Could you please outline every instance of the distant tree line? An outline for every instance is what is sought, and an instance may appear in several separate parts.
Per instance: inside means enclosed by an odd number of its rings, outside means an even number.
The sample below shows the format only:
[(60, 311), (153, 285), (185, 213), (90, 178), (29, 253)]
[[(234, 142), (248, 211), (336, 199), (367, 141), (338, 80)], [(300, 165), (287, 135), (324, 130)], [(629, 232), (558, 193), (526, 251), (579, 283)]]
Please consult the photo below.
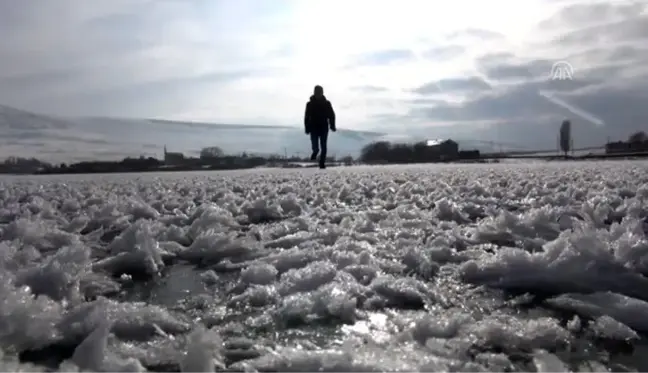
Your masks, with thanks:
[(163, 165), (163, 162), (154, 157), (143, 157), (133, 158), (129, 157), (125, 158), (120, 161), (83, 161), (67, 165), (63, 163), (58, 166), (47, 167), (38, 172), (44, 174), (55, 173), (104, 173), (127, 172), (143, 172), (152, 170)]
[(426, 142), (404, 143), (393, 143), (386, 141), (377, 141), (369, 144), (363, 147), (360, 154), (359, 160), (364, 163), (394, 163), (398, 164), (411, 163), (419, 163), (447, 161), (466, 159), (480, 159), (480, 154), (479, 150), (459, 151), (456, 143), (452, 142), (449, 147), (442, 144), (438, 146), (431, 146)]
[[(118, 161), (83, 161), (69, 164), (63, 163), (56, 165), (41, 161), (35, 158), (28, 158), (10, 157), (0, 164), (0, 173), (47, 174), (72, 173), (116, 173), (172, 170), (176, 171), (245, 169), (263, 166), (272, 166), (291, 167), (298, 163), (312, 163), (308, 157), (269, 155), (254, 155), (243, 152), (237, 155), (225, 154), (219, 146), (205, 147), (193, 157), (174, 158), (171, 163), (152, 157), (128, 157)], [(458, 151), (456, 142), (454, 151), (449, 151), (442, 147), (428, 146), (425, 142), (411, 143), (391, 143), (384, 140), (366, 145), (362, 150), (358, 160), (362, 163), (414, 163), (433, 162), (442, 160), (473, 159), (479, 159), (479, 151)], [(357, 161), (349, 155), (338, 159), (334, 157), (327, 157), (327, 162), (331, 164), (340, 163), (346, 165), (352, 165)]]
[(648, 142), (648, 135), (643, 131), (639, 131), (634, 133), (628, 138), (628, 142), (633, 143), (643, 143)]
[[(296, 156), (262, 155), (250, 154), (245, 152), (235, 155), (227, 154), (219, 147), (213, 146), (201, 149), (195, 156), (183, 157), (175, 157), (169, 160), (143, 156), (137, 157), (127, 157), (118, 161), (83, 161), (67, 164), (68, 163), (53, 164), (33, 158), (9, 157), (0, 164), (0, 173), (19, 174), (61, 174), (92, 173), (115, 173), (161, 171), (219, 170), (242, 169), (265, 166), (278, 167), (285, 167), (292, 163), (312, 163), (309, 158)], [(350, 155), (339, 160), (348, 165), (353, 164), (354, 160)], [(335, 157), (327, 157), (327, 162), (336, 163)]]
[(31, 158), (27, 158), (11, 156), (5, 159), (0, 165), (0, 173), (23, 174), (31, 174), (36, 172), (41, 169), (52, 167), (52, 164), (42, 161), (32, 157)]
[[(200, 150), (200, 158), (203, 159), (208, 159), (222, 157), (224, 154), (223, 150), (220, 147), (216, 146), (212, 146), (210, 147), (206, 147)], [(243, 153), (244, 156), (247, 153)]]

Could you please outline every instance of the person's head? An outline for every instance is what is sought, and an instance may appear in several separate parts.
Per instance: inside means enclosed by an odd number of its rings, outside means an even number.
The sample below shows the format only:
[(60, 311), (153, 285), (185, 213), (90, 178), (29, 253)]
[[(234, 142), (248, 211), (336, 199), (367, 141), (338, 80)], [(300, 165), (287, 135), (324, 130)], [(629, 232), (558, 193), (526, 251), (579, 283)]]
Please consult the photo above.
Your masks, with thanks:
[(314, 96), (319, 97), (323, 96), (324, 92), (323, 87), (319, 85), (316, 85), (314, 88)]

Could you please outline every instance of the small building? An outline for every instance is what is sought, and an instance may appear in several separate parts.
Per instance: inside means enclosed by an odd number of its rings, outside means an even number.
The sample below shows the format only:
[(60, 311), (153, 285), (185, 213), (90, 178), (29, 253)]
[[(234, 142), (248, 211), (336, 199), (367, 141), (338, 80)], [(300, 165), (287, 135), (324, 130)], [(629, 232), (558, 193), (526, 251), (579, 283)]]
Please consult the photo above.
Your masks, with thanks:
[(610, 142), (605, 145), (605, 150), (606, 154), (623, 153), (639, 153), (648, 152), (648, 142), (635, 142), (620, 141), (616, 142)]
[(610, 154), (615, 153), (633, 153), (648, 152), (648, 135), (642, 131), (633, 134), (629, 137), (627, 141), (608, 142), (605, 146), (606, 153)]
[(438, 154), (440, 160), (446, 160), (457, 159), (459, 154), (459, 147), (458, 143), (450, 139), (436, 139), (434, 140), (428, 140), (426, 144), (428, 148), (433, 152)]
[(167, 149), (166, 144), (164, 147), (164, 164), (167, 165), (179, 165), (184, 163), (185, 159), (184, 154), (182, 153), (172, 152), (168, 152)]

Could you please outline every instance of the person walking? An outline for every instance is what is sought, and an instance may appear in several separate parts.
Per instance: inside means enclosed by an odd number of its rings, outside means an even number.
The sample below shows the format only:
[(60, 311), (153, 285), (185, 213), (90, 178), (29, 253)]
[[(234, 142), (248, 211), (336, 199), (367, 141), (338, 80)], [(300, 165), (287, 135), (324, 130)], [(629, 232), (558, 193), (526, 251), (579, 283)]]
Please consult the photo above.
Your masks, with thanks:
[(322, 86), (318, 85), (314, 87), (314, 92), (310, 99), (306, 105), (304, 120), (305, 129), (305, 133), (310, 136), (312, 149), (311, 160), (316, 161), (319, 152), (319, 167), (323, 170), (326, 166), (327, 146), (329, 129), (334, 132), (336, 131), (335, 118), (335, 113), (331, 103), (324, 95), (324, 91)]

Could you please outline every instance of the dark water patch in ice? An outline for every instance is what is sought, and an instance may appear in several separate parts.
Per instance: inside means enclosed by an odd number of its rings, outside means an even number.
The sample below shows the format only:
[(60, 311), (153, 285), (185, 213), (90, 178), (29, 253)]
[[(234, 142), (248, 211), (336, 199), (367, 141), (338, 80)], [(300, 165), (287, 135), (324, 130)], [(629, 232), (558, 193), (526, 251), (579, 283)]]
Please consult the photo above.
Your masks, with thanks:
[(56, 343), (39, 349), (27, 350), (22, 351), (18, 354), (19, 360), (23, 363), (30, 363), (40, 365), (53, 370), (57, 370), (60, 364), (64, 361), (71, 358), (78, 344), (79, 343)]
[(121, 301), (134, 302), (142, 301), (151, 304), (155, 304), (170, 307), (202, 294), (209, 294), (210, 290), (200, 275), (200, 271), (196, 269), (191, 265), (178, 264), (166, 268), (159, 277), (153, 280), (145, 281), (132, 281), (122, 287), (122, 293), (119, 298)]

